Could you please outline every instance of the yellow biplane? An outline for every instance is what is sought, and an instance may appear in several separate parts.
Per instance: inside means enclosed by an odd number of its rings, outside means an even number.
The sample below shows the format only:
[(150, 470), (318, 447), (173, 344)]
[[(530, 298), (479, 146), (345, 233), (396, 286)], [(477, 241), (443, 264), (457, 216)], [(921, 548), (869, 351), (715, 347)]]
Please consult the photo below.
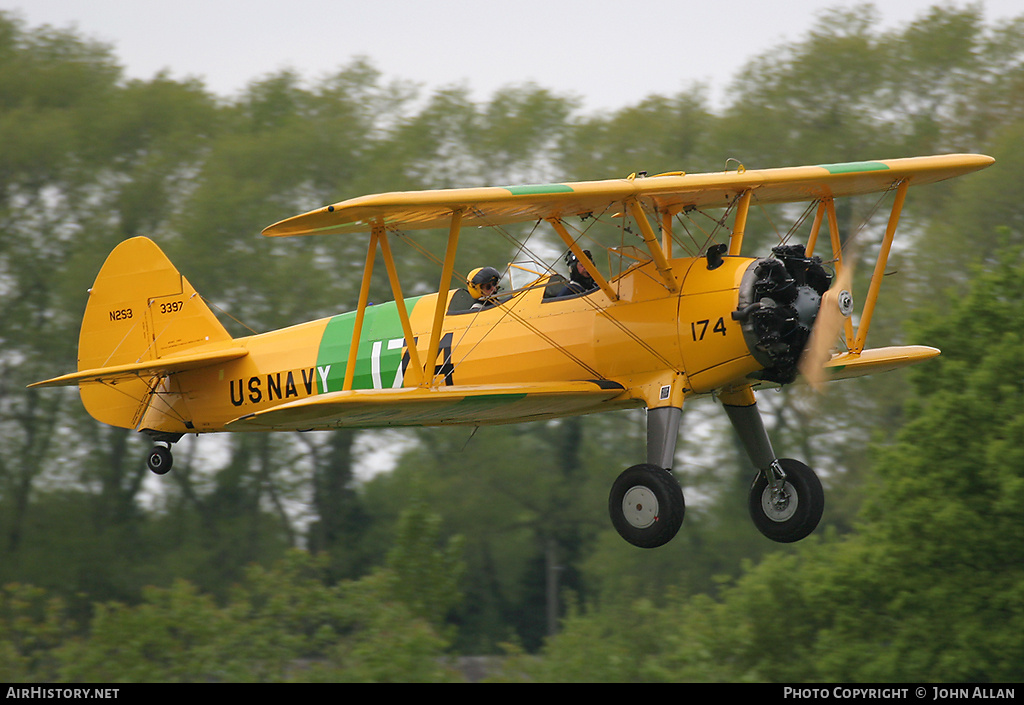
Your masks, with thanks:
[[(824, 494), (814, 471), (796, 460), (777, 457), (757, 411), (754, 389), (808, 379), (840, 379), (891, 370), (929, 359), (940, 351), (920, 345), (866, 349), (865, 341), (907, 189), (983, 169), (994, 161), (985, 155), (954, 155), (702, 174), (674, 173), (603, 181), (386, 193), (347, 200), (270, 225), (263, 234), (268, 237), (369, 235), (365, 266), (356, 311), (249, 337), (232, 338), (197, 292), (152, 241), (136, 236), (112, 250), (90, 291), (80, 334), (78, 371), (31, 386), (78, 385), (85, 409), (98, 421), (143, 432), (155, 441), (147, 466), (160, 475), (171, 467), (170, 445), (188, 433), (504, 424), (643, 406), (647, 416), (647, 461), (626, 469), (613, 484), (608, 502), (613, 525), (628, 542), (641, 547), (662, 546), (678, 532), (686, 509), (680, 485), (671, 472), (684, 399), (711, 394), (722, 403), (757, 472), (748, 500), (756, 528), (775, 542), (797, 541), (814, 530), (822, 514)], [(452, 288), (459, 240), (465, 229), (531, 223), (551, 228), (564, 244), (583, 291), (550, 268), (532, 274), (526, 284), (476, 299), (462, 285)], [(893, 191), (891, 211), (856, 328), (835, 207), (836, 198)], [(436, 228), (448, 233), (437, 292), (406, 299), (391, 248), (392, 235)], [(782, 243), (764, 258), (741, 255), (751, 205), (803, 202), (811, 223), (806, 243)], [(680, 243), (673, 223), (707, 209), (723, 209), (728, 242), (701, 245), (685, 257), (673, 253)], [(623, 262), (616, 273), (591, 256), (576, 220), (603, 217), (626, 223), (629, 242), (597, 252)], [(385, 266), (395, 301), (370, 305), (369, 287), (378, 252)], [(826, 260), (814, 253), (823, 224), (832, 248)]]

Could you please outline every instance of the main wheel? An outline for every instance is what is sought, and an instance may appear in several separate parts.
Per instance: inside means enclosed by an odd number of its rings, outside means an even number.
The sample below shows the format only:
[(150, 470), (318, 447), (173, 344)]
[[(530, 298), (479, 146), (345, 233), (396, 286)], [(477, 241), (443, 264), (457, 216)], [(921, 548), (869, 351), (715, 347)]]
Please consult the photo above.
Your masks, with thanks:
[(613, 526), (626, 541), (641, 548), (654, 548), (664, 545), (676, 535), (682, 523), (685, 512), (685, 503), (681, 487), (673, 475), (667, 470), (651, 464), (640, 464), (623, 471), (613, 484), (609, 498), (609, 512)]
[(169, 448), (161, 445), (157, 445), (152, 448), (147, 458), (147, 468), (157, 475), (163, 475), (170, 471), (173, 463), (173, 457)]
[(751, 517), (757, 529), (766, 537), (776, 542), (787, 543), (799, 541), (811, 533), (819, 523), (824, 507), (824, 493), (818, 477), (807, 465), (792, 459), (779, 459), (779, 463), (786, 476), (782, 490), (776, 493), (769, 484), (764, 472), (758, 472), (750, 489), (748, 505)]

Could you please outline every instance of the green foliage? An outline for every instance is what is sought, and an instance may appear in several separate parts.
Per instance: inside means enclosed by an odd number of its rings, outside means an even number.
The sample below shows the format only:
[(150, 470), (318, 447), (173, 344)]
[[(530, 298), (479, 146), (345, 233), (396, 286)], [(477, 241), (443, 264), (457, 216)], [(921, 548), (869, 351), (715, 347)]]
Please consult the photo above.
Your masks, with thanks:
[(462, 571), (461, 540), (453, 540), (443, 547), (438, 545), (441, 539), (441, 518), (435, 514), (429, 514), (421, 506), (405, 511), (399, 521), (395, 545), (388, 554), (387, 563), (392, 579), (390, 590), (416, 616), (438, 627), (442, 626), (447, 615), (460, 601), (460, 585), (463, 578)]
[[(923, 327), (926, 332), (949, 343), (938, 365), (915, 376), (920, 398), (900, 435), (899, 442), (879, 454), (879, 473), (884, 491), (874, 493), (866, 510), (890, 519), (866, 532), (865, 537), (896, 544), (889, 557), (900, 579), (901, 593), (890, 598), (899, 609), (911, 610), (920, 617), (893, 634), (895, 646), (917, 653), (922, 675), (963, 680), (1019, 680), (1024, 644), (1020, 637), (1024, 614), (1014, 600), (1024, 589), (1024, 554), (1021, 550), (1024, 527), (1019, 510), (1024, 497), (1024, 468), (1021, 444), (1024, 428), (1024, 399), (1019, 370), (1024, 362), (1024, 342), (1017, 328), (1024, 315), (1024, 251), (1019, 246), (1003, 251), (996, 265), (975, 278), (968, 293)], [(945, 615), (942, 624), (922, 618), (931, 611)]]
[[(38, 589), (10, 585), (0, 595), (0, 653), (6, 655), (0, 673), (9, 682), (277, 682), (295, 680), (369, 682), (447, 681), (456, 677), (442, 662), (447, 643), (428, 621), (417, 616), (423, 605), (402, 602), (409, 595), (398, 588), (400, 580), (386, 569), (356, 582), (327, 583), (324, 562), (304, 552), (294, 551), (271, 569), (253, 567), (222, 606), (188, 582), (177, 580), (169, 588), (147, 588), (139, 605), (116, 603), (97, 604), (85, 630), (80, 633), (67, 624), (62, 603)], [(393, 566), (406, 577), (411, 571), (398, 561)], [(418, 586), (435, 592), (441, 586), (422, 582)]]
[(0, 588), (0, 656), (0, 675), (6, 682), (52, 682), (56, 681), (57, 663), (54, 653), (62, 644), (76, 633), (75, 626), (70, 620), (63, 600), (49, 594), (44, 590), (33, 586), (11, 583)]

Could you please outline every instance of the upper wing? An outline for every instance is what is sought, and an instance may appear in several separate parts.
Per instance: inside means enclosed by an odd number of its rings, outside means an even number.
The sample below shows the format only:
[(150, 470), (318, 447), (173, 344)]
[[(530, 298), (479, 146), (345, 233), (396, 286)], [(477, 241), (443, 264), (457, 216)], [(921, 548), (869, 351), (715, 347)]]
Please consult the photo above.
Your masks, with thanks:
[(915, 185), (931, 183), (978, 170), (995, 162), (990, 156), (970, 154), (955, 154), (876, 161), (698, 174), (669, 174), (650, 177), (555, 184), (384, 193), (355, 198), (284, 220), (266, 228), (262, 234), (273, 237), (370, 231), (374, 223), (405, 229), (448, 227), (453, 211), (462, 210), (462, 226), (485, 226), (601, 212), (611, 204), (634, 198), (665, 213), (688, 207), (726, 207), (745, 191), (750, 191), (758, 203), (805, 201), (883, 191), (904, 179)]
[(229, 431), (303, 430), (350, 427), (358, 428), (397, 426), (476, 425), (520, 422), (599, 410), (602, 404), (622, 394), (625, 388), (607, 380), (570, 382), (442, 387), (438, 389), (410, 388), (386, 389), (359, 389), (317, 395), (238, 418), (227, 425)]

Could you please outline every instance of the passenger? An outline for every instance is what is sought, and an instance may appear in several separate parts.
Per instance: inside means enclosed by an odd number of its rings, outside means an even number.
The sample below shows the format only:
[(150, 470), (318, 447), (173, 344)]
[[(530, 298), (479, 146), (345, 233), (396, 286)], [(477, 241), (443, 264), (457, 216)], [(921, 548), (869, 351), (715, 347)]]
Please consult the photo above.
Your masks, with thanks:
[(494, 305), (498, 302), (495, 297), (499, 289), (500, 273), (492, 267), (483, 267), (475, 269), (468, 275), (466, 283), (467, 289), (475, 301), (470, 310), (478, 311)]
[[(556, 296), (567, 296), (582, 295), (599, 287), (581, 262), (574, 253), (570, 252), (565, 257), (570, 279), (562, 290), (558, 292)], [(594, 261), (590, 250), (583, 250), (592, 265)]]

